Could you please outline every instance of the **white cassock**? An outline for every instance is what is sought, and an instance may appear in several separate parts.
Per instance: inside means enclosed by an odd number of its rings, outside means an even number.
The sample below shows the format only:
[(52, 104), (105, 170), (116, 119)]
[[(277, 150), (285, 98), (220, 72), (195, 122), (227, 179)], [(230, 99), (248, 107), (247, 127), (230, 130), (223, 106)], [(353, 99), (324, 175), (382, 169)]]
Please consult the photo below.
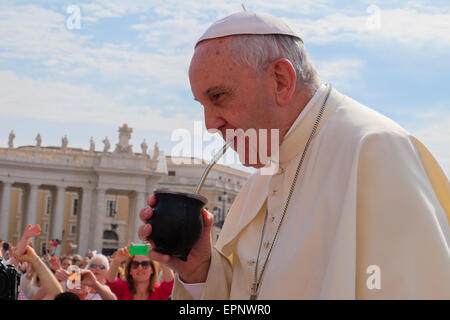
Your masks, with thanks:
[[(394, 122), (333, 89), (327, 102), (324, 114), (306, 155), (286, 214), (275, 242), (261, 282), (258, 299), (450, 299), (450, 186), (448, 180), (431, 154), (417, 139)], [(316, 94), (280, 146), (279, 169), (275, 175), (261, 175), (259, 171), (251, 176), (236, 199), (228, 215), (212, 255), (210, 270), (201, 294), (201, 299), (246, 299), (250, 298), (266, 207), (268, 215), (260, 254), (258, 276), (274, 238), (296, 168), (325, 96), (325, 90)], [(177, 279), (173, 295), (175, 299), (192, 299), (191, 293)]]

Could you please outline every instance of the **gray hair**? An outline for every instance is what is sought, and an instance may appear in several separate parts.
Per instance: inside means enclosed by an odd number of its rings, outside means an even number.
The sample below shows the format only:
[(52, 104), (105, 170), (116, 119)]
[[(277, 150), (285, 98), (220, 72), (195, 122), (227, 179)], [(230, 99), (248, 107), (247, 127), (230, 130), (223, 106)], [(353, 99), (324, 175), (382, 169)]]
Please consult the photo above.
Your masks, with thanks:
[(105, 255), (101, 254), (95, 254), (90, 260), (88, 264), (88, 269), (94, 260), (98, 259), (102, 260), (107, 270), (108, 269), (110, 268), (108, 259)]
[(235, 63), (252, 67), (257, 74), (262, 74), (270, 63), (280, 58), (286, 58), (291, 62), (295, 70), (297, 77), (297, 84), (301, 87), (305, 88), (312, 93), (320, 86), (320, 82), (318, 74), (302, 42), (297, 38), (287, 35), (234, 35), (232, 39), (230, 50), (231, 56)]

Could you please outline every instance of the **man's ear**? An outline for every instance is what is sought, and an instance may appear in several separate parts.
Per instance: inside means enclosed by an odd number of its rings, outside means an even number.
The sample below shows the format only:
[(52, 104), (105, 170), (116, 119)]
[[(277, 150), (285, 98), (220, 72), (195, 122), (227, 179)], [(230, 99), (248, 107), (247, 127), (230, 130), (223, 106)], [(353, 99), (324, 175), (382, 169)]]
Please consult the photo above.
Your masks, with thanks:
[(296, 73), (294, 68), (291, 62), (284, 58), (280, 58), (275, 61), (270, 65), (269, 70), (272, 76), (274, 87), (273, 85), (274, 90), (275, 98), (278, 105), (283, 106), (288, 104), (291, 98), (295, 91), (296, 87)]

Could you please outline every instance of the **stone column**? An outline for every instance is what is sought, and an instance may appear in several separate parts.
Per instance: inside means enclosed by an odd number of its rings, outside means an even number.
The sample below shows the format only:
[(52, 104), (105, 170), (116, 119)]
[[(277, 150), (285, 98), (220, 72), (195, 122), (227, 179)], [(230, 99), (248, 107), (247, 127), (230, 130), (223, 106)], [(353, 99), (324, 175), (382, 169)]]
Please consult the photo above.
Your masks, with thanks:
[[(50, 239), (59, 239), (62, 243), (63, 237), (64, 222), (65, 206), (65, 194), (66, 186), (57, 186), (56, 189), (55, 207), (52, 213), (50, 233)], [(62, 245), (59, 245), (56, 250), (55, 254), (58, 256), (61, 256), (61, 249)]]
[(136, 194), (134, 198), (134, 203), (132, 207), (134, 211), (135, 212), (129, 212), (132, 213), (134, 217), (133, 222), (132, 234), (130, 236), (131, 241), (137, 244), (143, 242), (143, 241), (139, 239), (138, 232), (139, 227), (143, 225), (143, 223), (140, 219), (139, 216), (140, 210), (146, 206), (146, 193), (144, 192), (136, 191)]
[(93, 216), (93, 221), (94, 225), (93, 232), (93, 248), (91, 249), (97, 250), (98, 254), (102, 252), (103, 242), (104, 223), (106, 212), (106, 198), (105, 200), (106, 193), (106, 189), (97, 188), (97, 193), (95, 209)]
[(81, 209), (79, 221), (78, 226), (78, 253), (81, 255), (86, 255), (88, 251), (89, 247), (88, 248), (89, 242), (89, 228), (91, 213), (93, 187), (86, 187), (82, 189), (81, 202)]
[(8, 235), (10, 219), (11, 199), (11, 194), (12, 184), (11, 182), (3, 181), (3, 189), (1, 198), (0, 219), (0, 238), (8, 240)]
[(28, 190), (26, 217), (25, 215), (24, 223), (22, 226), (22, 230), (20, 230), (20, 236), (22, 235), (25, 228), (28, 224), (35, 225), (37, 222), (37, 215), (38, 197), (39, 185), (35, 184), (30, 184), (29, 191)]

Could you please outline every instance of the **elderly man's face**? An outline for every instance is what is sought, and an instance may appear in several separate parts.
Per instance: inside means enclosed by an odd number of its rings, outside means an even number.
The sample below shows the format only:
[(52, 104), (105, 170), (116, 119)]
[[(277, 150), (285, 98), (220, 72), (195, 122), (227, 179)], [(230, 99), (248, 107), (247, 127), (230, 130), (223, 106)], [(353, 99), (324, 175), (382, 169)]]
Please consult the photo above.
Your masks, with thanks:
[[(218, 129), (226, 140), (226, 129), (241, 129), (245, 131), (249, 129), (265, 129), (276, 128), (275, 100), (271, 95), (270, 80), (265, 74), (258, 76), (252, 68), (236, 64), (231, 58), (228, 49), (231, 38), (223, 38), (204, 41), (197, 46), (191, 62), (189, 73), (191, 88), (195, 99), (199, 101), (204, 107), (205, 125), (208, 130)], [(261, 167), (261, 163), (255, 163), (248, 158), (249, 151), (258, 149), (259, 142), (254, 146), (250, 146), (246, 143), (245, 152), (246, 156), (245, 162), (241, 154), (240, 158), (244, 165), (256, 167)], [(234, 149), (238, 146), (235, 142)]]

